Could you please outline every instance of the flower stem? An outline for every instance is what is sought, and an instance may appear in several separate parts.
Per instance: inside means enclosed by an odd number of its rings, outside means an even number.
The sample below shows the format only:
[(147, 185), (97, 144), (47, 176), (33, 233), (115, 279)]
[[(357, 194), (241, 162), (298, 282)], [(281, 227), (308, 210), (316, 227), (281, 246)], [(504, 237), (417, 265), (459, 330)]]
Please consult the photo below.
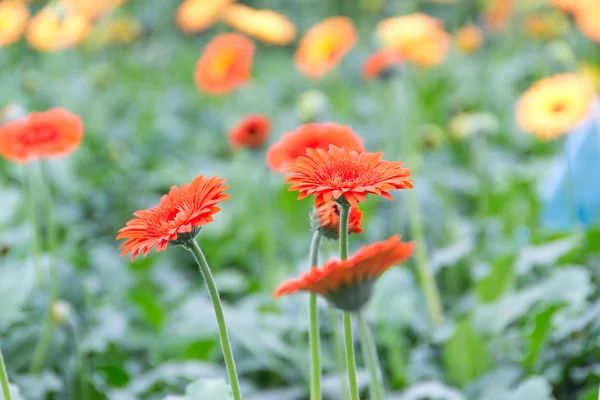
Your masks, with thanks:
[(338, 321), (337, 311), (329, 304), (328, 309), (334, 344), (335, 357), (340, 376), (340, 379), (342, 391), (342, 398), (345, 400), (349, 399), (348, 385), (347, 378), (345, 362), (344, 347), (341, 340), (340, 335)]
[[(316, 294), (310, 292), (309, 307), (309, 319), (310, 323), (309, 342), (311, 356), (310, 360), (311, 364), (311, 385), (310, 400), (321, 400), (321, 372), (320, 349), (319, 323), (318, 316), (317, 299)], [(318, 265), (319, 251), (322, 237), (316, 229), (311, 242), (310, 251), (310, 269)]]
[(381, 372), (375, 343), (369, 327), (362, 312), (358, 312), (357, 316), (361, 342), (364, 356), (370, 378), (370, 386), (371, 400), (384, 400), (385, 396), (385, 390)]
[(40, 246), (41, 242), (39, 233), (39, 229), (35, 204), (34, 195), (35, 190), (34, 175), (32, 169), (25, 169), (25, 192), (27, 211), (31, 232), (31, 247), (33, 251), (33, 258), (36, 277), (36, 282), (38, 286), (41, 286), (43, 279), (42, 271), (40, 261), (41, 248)]
[[(352, 318), (350, 313), (344, 312), (343, 316), (346, 362), (350, 392), (350, 396), (352, 400), (359, 400), (359, 394), (357, 382), (356, 371), (352, 326)], [(339, 204), (340, 210), (340, 222), (339, 243), (340, 259), (345, 260), (348, 256), (348, 221), (350, 209), (350, 205), (345, 201)]]
[(2, 354), (1, 350), (0, 349), (0, 382), (4, 399), (5, 400), (11, 400), (10, 386)]
[(184, 246), (192, 253), (198, 264), (200, 273), (203, 277), (213, 305), (217, 322), (220, 340), (231, 387), (234, 400), (242, 400), (241, 392), (231, 347), (222, 305), (218, 291), (209, 266), (205, 257), (195, 239), (191, 239)]

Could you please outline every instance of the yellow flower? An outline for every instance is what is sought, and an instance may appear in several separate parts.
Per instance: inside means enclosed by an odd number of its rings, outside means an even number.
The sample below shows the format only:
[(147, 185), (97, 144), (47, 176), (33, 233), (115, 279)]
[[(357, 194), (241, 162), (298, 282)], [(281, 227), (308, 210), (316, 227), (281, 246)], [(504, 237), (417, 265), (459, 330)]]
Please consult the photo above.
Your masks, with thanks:
[(266, 43), (278, 45), (286, 45), (292, 42), (296, 37), (296, 26), (283, 15), (271, 10), (258, 10), (239, 4), (228, 6), (223, 15), (223, 20), (232, 27), (248, 35), (256, 38)]
[(471, 53), (475, 51), (480, 48), (483, 42), (483, 34), (481, 30), (478, 26), (474, 25), (467, 25), (458, 30), (455, 34), (454, 38), (456, 45), (461, 52), (466, 53)]
[(13, 43), (19, 40), (25, 29), (27, 21), (29, 17), (29, 12), (27, 6), (17, 1), (5, 0), (0, 2), (0, 47), (2, 47)]
[(600, 91), (600, 66), (595, 65), (587, 63), (583, 63), (578, 66), (577, 72), (584, 77), (592, 82), (597, 91)]
[(176, 13), (176, 22), (181, 31), (189, 34), (199, 33), (209, 28), (216, 22), (223, 11), (233, 0), (185, 0), (179, 6)]
[(574, 74), (559, 74), (538, 81), (521, 96), (517, 106), (516, 117), (519, 128), (527, 132), (533, 133), (543, 140), (550, 140), (568, 132), (587, 117), (591, 112), (596, 95), (593, 85), (590, 81), (580, 75)]
[(577, 25), (582, 32), (593, 41), (600, 43), (600, 0), (593, 2), (589, 2), (579, 6), (575, 13)]
[(47, 6), (41, 10), (31, 19), (26, 32), (26, 37), (30, 46), (39, 51), (51, 52), (65, 49), (76, 45), (82, 42), (88, 34), (90, 27), (89, 21), (83, 16), (65, 3), (59, 3), (59, 4)]

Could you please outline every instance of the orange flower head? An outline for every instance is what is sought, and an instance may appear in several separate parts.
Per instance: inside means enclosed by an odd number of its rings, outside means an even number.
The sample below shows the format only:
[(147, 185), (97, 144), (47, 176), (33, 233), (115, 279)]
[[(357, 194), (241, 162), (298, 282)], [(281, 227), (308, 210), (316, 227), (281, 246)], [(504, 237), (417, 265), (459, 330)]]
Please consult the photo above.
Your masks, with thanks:
[(27, 22), (29, 18), (29, 11), (26, 5), (20, 2), (9, 0), (0, 1), (0, 47), (2, 47), (13, 43), (19, 40), (25, 30)]
[(214, 94), (223, 94), (231, 91), (237, 88), (243, 84), (249, 79), (255, 47), (251, 40), (238, 33), (228, 33), (218, 35), (207, 45), (196, 65), (195, 74), (195, 79), (197, 87), (203, 91)]
[(509, 22), (512, 17), (514, 6), (514, 0), (493, 0), (489, 6), (484, 12), (482, 17), (486, 24), (491, 29), (495, 31), (501, 31), (507, 26)]
[(464, 53), (471, 53), (475, 51), (480, 48), (483, 42), (483, 34), (481, 30), (478, 26), (474, 25), (467, 25), (458, 30), (455, 35), (454, 38), (456, 45), (459, 50)]
[(598, 0), (593, 3), (590, 2), (588, 6), (585, 7), (581, 6), (577, 10), (575, 15), (577, 24), (582, 33), (595, 42), (600, 43), (600, 0)]
[(235, 4), (227, 7), (222, 16), (224, 21), (235, 29), (264, 42), (269, 44), (280, 45), (286, 45), (291, 43), (296, 37), (296, 27), (290, 20), (283, 15), (271, 10), (257, 10), (241, 4)]
[[(321, 204), (314, 209), (311, 218), (314, 229), (319, 231), (325, 237), (336, 240), (339, 239), (340, 221), (340, 209), (338, 204), (332, 200)], [(350, 209), (348, 221), (348, 233), (362, 233), (363, 229), (361, 225), (363, 213), (357, 206), (352, 206)]]
[(185, 183), (179, 188), (173, 185), (167, 195), (163, 195), (158, 206), (134, 212), (135, 218), (127, 222), (125, 227), (120, 229), (116, 240), (125, 239), (127, 240), (119, 247), (123, 249), (122, 256), (128, 253), (132, 253), (132, 262), (139, 253), (144, 257), (155, 247), (157, 252), (164, 251), (169, 243), (177, 245), (194, 239), (202, 226), (213, 221), (213, 215), (220, 211), (219, 203), (230, 198), (229, 194), (222, 193), (229, 187), (222, 184), (226, 181), (217, 177), (206, 178), (198, 175), (190, 184)]
[(524, 16), (523, 23), (523, 29), (528, 36), (541, 39), (547, 39), (559, 36), (569, 28), (569, 24), (564, 14), (559, 12), (553, 13), (532, 13)]
[(368, 81), (385, 74), (388, 69), (395, 65), (403, 62), (403, 59), (399, 52), (385, 49), (376, 52), (369, 56), (363, 65), (362, 72), (363, 78)]
[(258, 115), (249, 115), (242, 120), (230, 131), (229, 138), (232, 147), (235, 149), (244, 147), (252, 149), (260, 148), (265, 142), (268, 137), (270, 130), (270, 122), (268, 118), (262, 115)]
[(364, 201), (368, 194), (375, 194), (393, 200), (388, 190), (401, 189), (409, 189), (413, 187), (413, 183), (410, 177), (410, 169), (402, 168), (403, 162), (395, 162), (381, 161), (383, 153), (356, 152), (330, 145), (329, 150), (319, 149), (307, 149), (307, 155), (300, 157), (289, 167), (285, 181), (292, 184), (289, 189), (299, 191), (298, 200), (313, 195), (315, 196), (314, 204), (317, 206), (328, 201), (346, 202), (355, 207), (359, 202)]
[(364, 152), (363, 140), (349, 127), (332, 123), (310, 123), (301, 126), (294, 130), (283, 135), (280, 140), (271, 146), (268, 150), (266, 157), (267, 166), (276, 172), (285, 172), (288, 166), (294, 163), (297, 158), (306, 154), (307, 149), (312, 148), (328, 149), (330, 145), (334, 145), (359, 152)]
[(59, 3), (47, 6), (41, 10), (31, 19), (26, 32), (26, 37), (30, 46), (39, 51), (50, 52), (63, 50), (74, 46), (82, 42), (87, 35), (90, 29), (90, 23), (88, 19), (77, 11), (67, 3)]
[(209, 28), (215, 24), (221, 14), (225, 9), (233, 0), (184, 0), (177, 9), (176, 14), (176, 23), (180, 30), (188, 34), (192, 34), (199, 33)]
[(31, 113), (25, 117), (13, 120), (0, 127), (0, 153), (7, 159), (23, 163), (42, 158), (55, 158), (64, 156), (79, 147), (83, 136), (83, 123), (79, 117), (64, 109), (56, 108), (44, 112), (36, 113)]
[(598, 0), (551, 0), (551, 3), (557, 8), (563, 11), (568, 12), (575, 12), (593, 5)]
[(518, 102), (516, 114), (517, 123), (522, 130), (533, 133), (544, 140), (550, 140), (568, 132), (589, 115), (592, 109), (596, 96), (595, 90), (592, 83), (588, 79), (576, 74), (558, 74), (538, 81), (523, 94)]
[(306, 76), (312, 78), (320, 78), (339, 64), (348, 51), (354, 46), (358, 39), (358, 34), (351, 19), (344, 17), (333, 17), (325, 20), (310, 28), (301, 40), (295, 58), (296, 66)]
[(300, 278), (289, 280), (281, 284), (274, 293), (274, 297), (293, 294), (301, 291), (305, 291), (323, 296), (338, 309), (349, 312), (357, 312), (370, 300), (374, 285), (378, 278), (387, 270), (393, 266), (404, 262), (412, 256), (415, 246), (413, 242), (402, 242), (398, 234), (386, 240), (362, 247), (354, 254), (345, 260), (331, 259), (322, 267), (314, 267), (309, 271), (302, 274)]

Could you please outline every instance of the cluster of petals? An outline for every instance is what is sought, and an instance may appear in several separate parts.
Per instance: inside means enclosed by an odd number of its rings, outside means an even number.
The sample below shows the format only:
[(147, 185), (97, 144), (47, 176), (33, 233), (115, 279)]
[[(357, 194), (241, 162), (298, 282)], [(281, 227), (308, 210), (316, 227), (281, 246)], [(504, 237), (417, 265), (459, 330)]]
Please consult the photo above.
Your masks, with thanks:
[(54, 52), (70, 48), (80, 43), (85, 39), (89, 32), (91, 27), (91, 23), (89, 19), (68, 2), (61, 2), (54, 4), (49, 4), (32, 17), (27, 27), (25, 35), (28, 42), (31, 47), (39, 51), (46, 52)]
[[(339, 239), (340, 221), (340, 205), (333, 201), (329, 201), (321, 204), (315, 208), (312, 216), (314, 227), (323, 235), (331, 239)], [(363, 232), (363, 228), (361, 226), (363, 214), (359, 207), (353, 205), (350, 209), (348, 219), (348, 233), (353, 233), (358, 234)]]
[(266, 116), (258, 114), (251, 114), (244, 118), (233, 127), (229, 133), (229, 141), (233, 149), (245, 148), (256, 149), (261, 147), (267, 139), (270, 131), (270, 121)]
[(400, 52), (390, 49), (382, 49), (370, 55), (365, 61), (362, 68), (362, 75), (365, 80), (369, 81), (382, 75), (390, 68), (396, 65), (401, 64), (404, 60)]

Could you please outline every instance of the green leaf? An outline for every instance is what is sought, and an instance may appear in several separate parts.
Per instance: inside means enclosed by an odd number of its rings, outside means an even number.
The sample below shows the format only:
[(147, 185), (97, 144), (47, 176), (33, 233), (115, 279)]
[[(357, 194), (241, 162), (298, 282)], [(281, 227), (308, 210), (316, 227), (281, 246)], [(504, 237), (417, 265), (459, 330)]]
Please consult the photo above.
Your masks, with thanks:
[(445, 349), (444, 358), (449, 377), (454, 382), (460, 386), (464, 386), (484, 373), (491, 367), (491, 358), (483, 340), (478, 336), (469, 319), (465, 319), (458, 323), (452, 336), (449, 340)]
[(535, 369), (540, 351), (544, 345), (548, 336), (552, 330), (552, 317), (561, 307), (557, 305), (552, 305), (536, 315), (534, 321), (534, 328), (528, 335), (530, 346), (529, 352), (523, 361), (526, 366), (533, 372)]
[(477, 297), (484, 303), (496, 301), (495, 300), (502, 296), (514, 278), (514, 271), (515, 255), (508, 255), (497, 260), (492, 264), (492, 268), (489, 274), (478, 282), (476, 288)]
[(186, 391), (185, 400), (204, 400), (208, 399), (215, 400), (228, 400), (233, 399), (229, 385), (223, 379), (212, 379), (208, 380), (206, 379), (191, 384), (187, 386)]
[(5, 328), (18, 318), (22, 308), (28, 299), (33, 289), (35, 282), (35, 275), (32, 267), (29, 263), (23, 266), (9, 266), (0, 268), (0, 330)]

